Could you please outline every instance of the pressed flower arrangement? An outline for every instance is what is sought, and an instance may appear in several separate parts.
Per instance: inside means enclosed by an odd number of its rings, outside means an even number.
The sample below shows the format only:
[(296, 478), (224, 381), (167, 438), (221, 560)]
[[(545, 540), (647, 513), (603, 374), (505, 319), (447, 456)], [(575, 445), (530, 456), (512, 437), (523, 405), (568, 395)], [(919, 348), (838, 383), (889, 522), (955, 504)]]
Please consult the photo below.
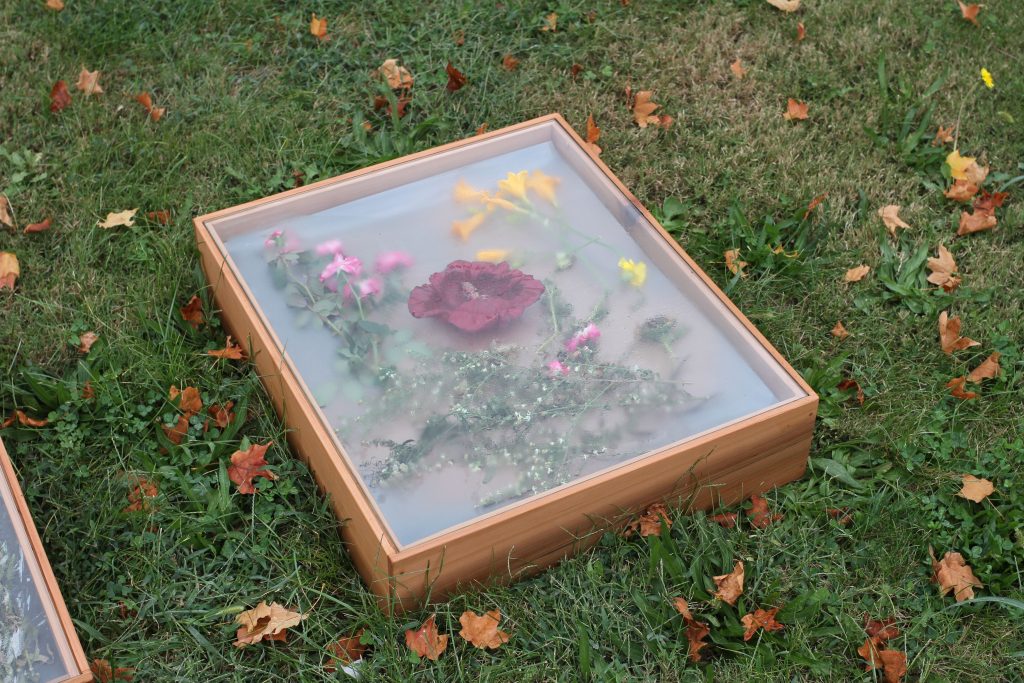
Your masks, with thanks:
[(375, 591), (388, 598), (420, 600), (429, 589), (441, 594), (461, 581), (517, 573), (563, 556), (626, 510), (671, 496), (688, 497), (698, 506), (733, 499), (798, 476), (804, 467), (817, 400), (809, 389), (556, 115), (196, 219), (203, 264), (230, 329), (249, 344), (272, 397), (292, 429), (292, 444), (307, 459), (345, 524), (356, 564)]

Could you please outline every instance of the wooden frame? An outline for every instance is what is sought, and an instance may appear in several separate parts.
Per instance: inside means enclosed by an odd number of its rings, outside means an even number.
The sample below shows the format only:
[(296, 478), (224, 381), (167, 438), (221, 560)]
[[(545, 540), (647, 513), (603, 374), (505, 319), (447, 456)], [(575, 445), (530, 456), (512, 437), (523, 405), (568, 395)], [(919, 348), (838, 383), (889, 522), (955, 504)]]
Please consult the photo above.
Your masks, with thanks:
[[(446, 145), (235, 207), (197, 217), (194, 222), (201, 262), (228, 330), (247, 347), (275, 407), (289, 429), (289, 443), (308, 464), (338, 515), (354, 562), (367, 583), (388, 608), (402, 610), (448, 593), (462, 582), (512, 579), (553, 564), (595, 542), (602, 532), (650, 503), (669, 499), (684, 501), (690, 510), (728, 504), (800, 477), (805, 469), (818, 402), (816, 394), (557, 113)], [(716, 304), (724, 306), (737, 330), (752, 336), (764, 358), (776, 365), (780, 378), (795, 387), (795, 397), (775, 406), (487, 514), (404, 547), (397, 543), (322, 413), (236, 267), (213, 223), (263, 208), (268, 201), (288, 203), (294, 198), (357, 179), (373, 184), (373, 174), (479, 142), (540, 126), (557, 126), (568, 135), (573, 154), (598, 168), (601, 175), (653, 229), (650, 247), (667, 258), (680, 260)]]
[(6, 514), (10, 515), (18, 540), (26, 554), (26, 565), (38, 590), (44, 613), (53, 632), (58, 649), (69, 674), (63, 677), (48, 680), (43, 683), (85, 683), (94, 680), (85, 654), (81, 645), (35, 526), (10, 459), (2, 441), (0, 441), (0, 467), (10, 496), (3, 495), (3, 506)]

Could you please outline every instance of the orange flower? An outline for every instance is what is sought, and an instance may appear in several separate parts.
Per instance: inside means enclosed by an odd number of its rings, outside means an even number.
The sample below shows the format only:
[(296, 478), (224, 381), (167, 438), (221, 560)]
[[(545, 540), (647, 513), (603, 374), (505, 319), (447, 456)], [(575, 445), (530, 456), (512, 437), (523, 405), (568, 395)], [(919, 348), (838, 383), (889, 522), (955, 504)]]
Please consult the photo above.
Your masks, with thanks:
[(482, 213), (476, 213), (466, 220), (460, 221), (454, 221), (452, 224), (452, 232), (457, 236), (464, 241), (468, 239), (471, 234), (483, 223), (486, 214)]

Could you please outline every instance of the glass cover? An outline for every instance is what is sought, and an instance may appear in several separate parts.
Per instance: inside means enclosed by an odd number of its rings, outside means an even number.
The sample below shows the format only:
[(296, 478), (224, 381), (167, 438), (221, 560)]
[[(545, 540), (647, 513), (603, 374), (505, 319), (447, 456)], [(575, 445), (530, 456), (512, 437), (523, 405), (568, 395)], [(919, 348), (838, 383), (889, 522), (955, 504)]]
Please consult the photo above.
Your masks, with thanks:
[(230, 214), (210, 223), (312, 393), (398, 541), (404, 546), (489, 512), (804, 394), (557, 122), (548, 121)]

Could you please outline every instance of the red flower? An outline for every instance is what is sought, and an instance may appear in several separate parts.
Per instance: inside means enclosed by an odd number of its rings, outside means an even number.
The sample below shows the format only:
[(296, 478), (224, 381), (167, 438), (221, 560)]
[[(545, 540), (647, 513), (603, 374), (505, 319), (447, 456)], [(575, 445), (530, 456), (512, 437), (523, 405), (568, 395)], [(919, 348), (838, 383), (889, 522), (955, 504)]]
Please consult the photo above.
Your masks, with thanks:
[(418, 286), (410, 293), (408, 307), (411, 314), (416, 318), (437, 317), (466, 332), (479, 332), (513, 320), (521, 315), (527, 307), (536, 302), (545, 290), (544, 285), (533, 277), (511, 268), (507, 263), (471, 262), (459, 260), (448, 264), (444, 271), (431, 275), (428, 284)]

